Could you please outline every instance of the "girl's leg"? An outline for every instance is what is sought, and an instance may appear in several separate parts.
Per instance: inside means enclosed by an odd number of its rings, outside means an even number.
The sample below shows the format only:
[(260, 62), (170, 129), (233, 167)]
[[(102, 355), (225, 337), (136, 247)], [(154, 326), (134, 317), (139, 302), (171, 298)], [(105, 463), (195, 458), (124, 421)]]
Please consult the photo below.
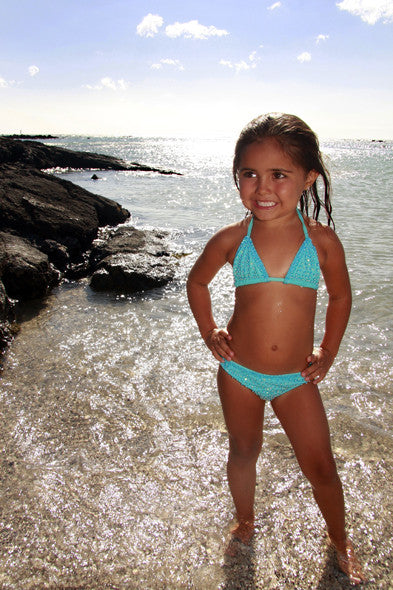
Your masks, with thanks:
[(233, 533), (246, 543), (251, 537), (253, 532), (254, 512), (254, 501), (256, 478), (256, 464), (262, 445), (262, 432), (265, 402), (230, 376), (220, 367), (218, 373), (217, 382), (224, 416), (229, 436), (229, 451), (227, 467), (228, 482), (234, 502), (239, 525)]
[(366, 579), (354, 552), (353, 546), (346, 536), (345, 525), (345, 512), (342, 486), (337, 471), (331, 448), (329, 428), (319, 391), (316, 385), (309, 383), (293, 390), (273, 400), (272, 406), (286, 433), (292, 445), (302, 471), (311, 483), (315, 499), (325, 520), (330, 540), (337, 553), (338, 562), (340, 567), (349, 577), (352, 583), (358, 584)]
[(340, 479), (337, 472), (334, 458), (331, 449), (329, 428), (326, 416), (318, 389), (316, 385), (309, 383), (292, 390), (273, 400), (272, 405), (274, 411), (281, 423), (291, 443), (300, 466), (304, 474), (311, 483), (314, 496), (317, 503), (327, 524), (328, 534), (338, 549), (344, 549), (346, 540), (344, 498)]

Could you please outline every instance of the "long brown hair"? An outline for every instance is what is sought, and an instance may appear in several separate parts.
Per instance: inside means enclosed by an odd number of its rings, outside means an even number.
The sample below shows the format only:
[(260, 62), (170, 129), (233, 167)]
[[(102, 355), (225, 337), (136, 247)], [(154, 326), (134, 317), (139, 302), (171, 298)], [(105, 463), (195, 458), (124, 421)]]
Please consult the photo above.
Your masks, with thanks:
[(256, 142), (261, 142), (267, 138), (274, 138), (283, 150), (293, 161), (307, 172), (314, 170), (318, 172), (324, 185), (324, 194), (322, 199), (318, 194), (317, 180), (306, 190), (302, 194), (300, 200), (300, 208), (308, 217), (311, 202), (313, 207), (312, 218), (317, 220), (322, 206), (325, 210), (328, 224), (334, 226), (334, 222), (332, 217), (331, 190), (330, 176), (322, 157), (317, 136), (306, 123), (295, 115), (276, 113), (269, 113), (255, 118), (242, 130), (236, 144), (233, 162), (233, 173), (235, 184), (239, 190), (238, 173), (244, 151), (249, 144)]

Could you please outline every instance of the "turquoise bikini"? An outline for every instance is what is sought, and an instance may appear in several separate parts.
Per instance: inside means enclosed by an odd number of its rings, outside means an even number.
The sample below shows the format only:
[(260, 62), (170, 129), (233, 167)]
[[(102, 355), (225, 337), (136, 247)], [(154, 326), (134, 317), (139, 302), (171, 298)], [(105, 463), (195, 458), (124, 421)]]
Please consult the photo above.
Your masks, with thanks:
[(305, 238), (295, 256), (285, 277), (270, 277), (267, 272), (264, 265), (255, 248), (251, 238), (251, 234), (254, 219), (252, 217), (249, 224), (247, 235), (243, 239), (236, 253), (233, 266), (234, 283), (236, 287), (252, 284), (272, 282), (281, 282), (285, 284), (290, 284), (317, 290), (320, 276), (320, 268), (316, 250), (308, 234), (301, 212), (297, 208), (297, 212), (302, 225)]
[[(295, 256), (285, 277), (269, 277), (264, 265), (253, 244), (251, 234), (253, 223), (253, 217), (250, 221), (247, 234), (243, 239), (236, 253), (233, 265), (234, 283), (236, 287), (260, 283), (279, 282), (317, 290), (320, 276), (320, 267), (317, 252), (308, 234), (301, 212), (297, 210), (303, 229), (305, 238)], [(224, 360), (221, 364), (222, 368), (237, 381), (257, 394), (261, 399), (269, 401), (303, 384), (307, 383), (300, 372), (287, 374), (275, 375), (263, 374), (247, 368), (233, 361)]]

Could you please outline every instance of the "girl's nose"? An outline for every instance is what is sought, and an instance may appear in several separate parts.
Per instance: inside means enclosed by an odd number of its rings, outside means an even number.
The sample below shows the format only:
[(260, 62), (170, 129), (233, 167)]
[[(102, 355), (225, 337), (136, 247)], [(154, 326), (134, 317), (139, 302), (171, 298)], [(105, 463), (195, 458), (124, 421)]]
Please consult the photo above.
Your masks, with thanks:
[(270, 192), (270, 184), (268, 179), (263, 177), (258, 177), (257, 185), (256, 190), (258, 194), (264, 194)]

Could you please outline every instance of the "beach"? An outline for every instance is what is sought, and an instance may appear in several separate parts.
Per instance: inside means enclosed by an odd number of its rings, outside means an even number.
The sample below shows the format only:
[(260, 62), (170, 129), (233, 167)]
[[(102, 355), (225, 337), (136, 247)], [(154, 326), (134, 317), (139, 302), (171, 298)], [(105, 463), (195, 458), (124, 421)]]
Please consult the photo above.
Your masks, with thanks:
[[(2, 443), (0, 518), (0, 588), (52, 588), (251, 589), (337, 589), (350, 587), (326, 548), (324, 524), (313, 501), (310, 487), (300, 472), (290, 446), (270, 408), (266, 413), (263, 450), (259, 461), (256, 500), (257, 531), (252, 545), (231, 558), (223, 554), (234, 512), (225, 476), (227, 438), (215, 383), (217, 364), (201, 341), (186, 301), (185, 282), (189, 269), (208, 238), (220, 227), (245, 215), (231, 179), (232, 140), (177, 140), (153, 138), (88, 138), (75, 136), (48, 140), (48, 144), (100, 153), (178, 171), (184, 176), (164, 177), (151, 172), (101, 171), (93, 182), (90, 172), (58, 170), (53, 173), (120, 203), (132, 213), (129, 223), (141, 228), (160, 228), (169, 231), (173, 250), (180, 254), (175, 280), (165, 287), (133, 295), (94, 293), (86, 280), (61, 284), (44, 300), (27, 304), (20, 314), (20, 330), (5, 359), (0, 380), (1, 439)], [(355, 300), (349, 326), (334, 366), (320, 387), (331, 429), (333, 446), (346, 497), (348, 528), (370, 580), (367, 588), (392, 588), (392, 403), (391, 290), (393, 269), (391, 247), (392, 207), (388, 181), (393, 169), (392, 142), (324, 140), (321, 144), (334, 180), (333, 216), (346, 252)], [(213, 282), (212, 297), (217, 320), (225, 326), (233, 304), (233, 281), (229, 267)], [(322, 337), (326, 291), (321, 282), (316, 322), (316, 345)]]

